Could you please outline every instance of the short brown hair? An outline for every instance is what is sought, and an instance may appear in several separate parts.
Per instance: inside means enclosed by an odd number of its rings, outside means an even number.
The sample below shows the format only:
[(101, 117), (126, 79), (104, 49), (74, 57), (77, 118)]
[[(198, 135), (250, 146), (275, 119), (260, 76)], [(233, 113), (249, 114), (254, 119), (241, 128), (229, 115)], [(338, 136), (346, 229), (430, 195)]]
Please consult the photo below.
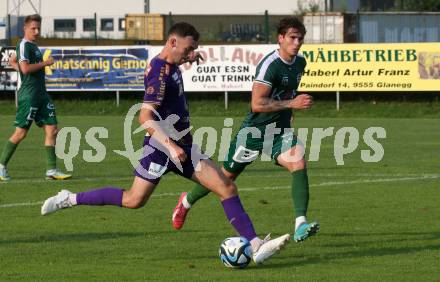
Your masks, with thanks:
[(168, 36), (173, 34), (177, 35), (181, 37), (192, 36), (195, 41), (198, 41), (200, 36), (199, 32), (198, 32), (194, 26), (188, 23), (184, 22), (180, 22), (175, 24), (169, 29)]
[(30, 22), (35, 21), (41, 23), (42, 19), (40, 15), (38, 14), (32, 14), (34, 15), (29, 15), (25, 17), (24, 23), (26, 24)]
[(285, 35), (289, 28), (295, 28), (299, 30), (301, 34), (305, 35), (306, 34), (306, 30), (304, 24), (296, 17), (292, 16), (288, 16), (280, 20), (279, 25), (278, 23), (277, 31), (279, 35)]

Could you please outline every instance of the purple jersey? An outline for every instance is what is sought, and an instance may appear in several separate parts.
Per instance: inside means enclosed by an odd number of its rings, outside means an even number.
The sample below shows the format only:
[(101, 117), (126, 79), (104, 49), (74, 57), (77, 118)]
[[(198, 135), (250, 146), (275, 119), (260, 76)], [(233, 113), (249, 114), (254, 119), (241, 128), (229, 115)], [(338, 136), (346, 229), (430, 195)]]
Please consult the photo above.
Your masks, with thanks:
[[(176, 115), (179, 119), (171, 126), (174, 128), (172, 131), (182, 132), (190, 127), (190, 121), (187, 102), (185, 97), (182, 76), (179, 67), (175, 64), (171, 64), (156, 56), (151, 61), (144, 78), (145, 92), (143, 101), (146, 103), (158, 105), (157, 109), (156, 109), (159, 116), (154, 117), (156, 121), (165, 120), (171, 115)], [(182, 137), (173, 136), (171, 132), (164, 128), (169, 133), (171, 138), (175, 140), (178, 145), (191, 145), (192, 141), (192, 137), (189, 132)]]

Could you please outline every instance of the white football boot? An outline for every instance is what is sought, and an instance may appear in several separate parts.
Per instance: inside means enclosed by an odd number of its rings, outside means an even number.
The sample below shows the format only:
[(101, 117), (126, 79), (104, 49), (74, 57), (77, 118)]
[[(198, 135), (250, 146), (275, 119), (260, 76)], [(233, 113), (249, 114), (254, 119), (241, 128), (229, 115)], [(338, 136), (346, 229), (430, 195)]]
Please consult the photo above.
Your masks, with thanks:
[(73, 193), (67, 190), (61, 190), (58, 194), (47, 199), (46, 199), (41, 208), (41, 213), (42, 215), (46, 215), (50, 213), (52, 213), (61, 209), (68, 208), (73, 206), (69, 198), (69, 195), (73, 194)]
[(0, 181), (7, 181), (11, 180), (10, 176), (8, 174), (6, 167), (2, 165), (0, 165)]
[(61, 171), (62, 170), (56, 169), (51, 169), (46, 171), (46, 180), (64, 180), (68, 179), (72, 177), (72, 175), (66, 174)]
[(262, 263), (274, 255), (281, 250), (284, 245), (290, 240), (290, 235), (288, 234), (283, 235), (277, 238), (270, 240), (270, 234), (266, 236), (259, 248), (253, 253), (253, 259), (256, 264), (260, 264)]

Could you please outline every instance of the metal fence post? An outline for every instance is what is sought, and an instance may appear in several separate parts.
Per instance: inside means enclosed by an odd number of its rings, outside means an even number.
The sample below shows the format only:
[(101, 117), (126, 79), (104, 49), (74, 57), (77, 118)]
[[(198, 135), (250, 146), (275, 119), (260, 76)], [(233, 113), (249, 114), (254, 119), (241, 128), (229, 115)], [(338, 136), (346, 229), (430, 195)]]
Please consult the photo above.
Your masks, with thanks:
[(116, 92), (116, 106), (119, 107), (120, 103), (120, 94), (118, 89)]
[(11, 16), (8, 12), (7, 22), (8, 20), (8, 45), (11, 46), (12, 42), (11, 43), (12, 39), (11, 41), (12, 37), (11, 24)]
[(170, 11), (168, 15), (167, 21), (167, 25), (168, 25), (166, 30), (165, 31), (166, 34), (167, 32), (171, 27), (173, 24), (172, 16), (172, 12)]
[(225, 110), (228, 110), (228, 93), (226, 90), (224, 93), (224, 100), (225, 106)]
[(97, 28), (97, 14), (95, 11), (94, 16), (95, 29), (94, 36), (94, 45), (98, 45), (98, 41)]
[(270, 35), (269, 26), (269, 19), (268, 10), (265, 10), (264, 19), (264, 30), (265, 40), (266, 44), (270, 43), (270, 42), (269, 33)]
[(338, 112), (340, 109), (340, 93), (338, 90), (336, 93), (336, 108)]

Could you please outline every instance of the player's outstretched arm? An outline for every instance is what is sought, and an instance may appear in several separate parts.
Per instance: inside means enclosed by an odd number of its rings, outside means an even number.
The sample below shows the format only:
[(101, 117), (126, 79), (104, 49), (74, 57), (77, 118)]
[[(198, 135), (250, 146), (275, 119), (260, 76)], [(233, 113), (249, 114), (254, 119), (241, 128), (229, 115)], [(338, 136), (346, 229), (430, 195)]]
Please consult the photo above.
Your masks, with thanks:
[(47, 66), (53, 65), (54, 61), (52, 57), (50, 57), (46, 60), (35, 64), (30, 64), (29, 61), (25, 60), (21, 61), (19, 64), (21, 72), (22, 73), (26, 75), (26, 74), (33, 73)]

